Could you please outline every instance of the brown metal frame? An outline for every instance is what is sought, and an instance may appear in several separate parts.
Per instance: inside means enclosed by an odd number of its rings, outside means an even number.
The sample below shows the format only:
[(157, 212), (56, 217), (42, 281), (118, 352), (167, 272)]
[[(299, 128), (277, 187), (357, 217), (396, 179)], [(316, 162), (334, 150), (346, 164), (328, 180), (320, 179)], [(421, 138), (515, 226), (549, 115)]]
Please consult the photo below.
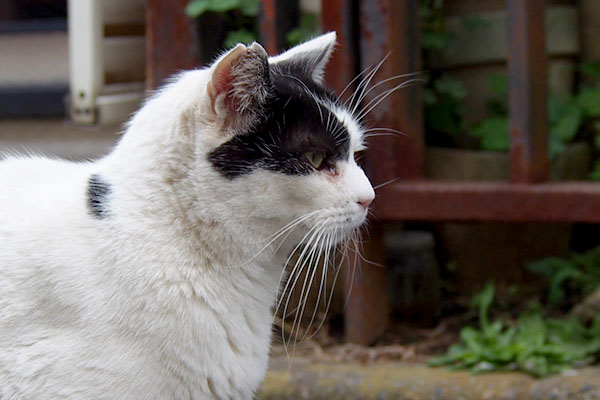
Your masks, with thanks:
[(153, 89), (164, 83), (165, 79), (180, 70), (197, 67), (199, 58), (197, 48), (195, 44), (195, 35), (196, 29), (194, 21), (185, 15), (184, 9), (190, 0), (147, 0), (146, 5), (146, 85), (147, 89)]
[[(503, 183), (455, 182), (424, 181), (424, 158), (421, 85), (414, 85), (395, 93), (371, 115), (370, 125), (394, 128), (404, 132), (408, 137), (376, 137), (370, 143), (368, 173), (375, 185), (397, 178), (401, 179), (380, 189), (373, 207), (376, 221), (466, 221), (545, 222), (600, 222), (600, 185), (580, 182), (546, 183), (548, 176), (546, 94), (546, 68), (544, 6), (544, 0), (507, 0), (509, 27), (509, 52), (508, 67), (510, 92), (511, 182)], [(382, 78), (421, 71), (421, 61), (417, 0), (360, 0), (359, 22), (361, 67), (375, 64), (391, 51), (381, 74)], [(346, 330), (348, 341), (370, 344), (382, 334), (388, 317), (384, 298), (386, 285), (382, 285), (368, 290), (352, 290), (346, 314)], [(381, 236), (375, 234), (364, 254), (366, 259), (378, 261), (382, 259)], [(382, 272), (363, 262), (360, 282), (382, 281)], [(340, 30), (338, 23), (325, 19), (322, 24), (328, 29)], [(324, 15), (328, 14), (328, 8), (337, 6), (323, 0)], [(348, 44), (342, 39), (340, 47), (344, 49)], [(377, 321), (369, 325), (365, 321)]]
[[(372, 138), (366, 164), (371, 181), (376, 185), (395, 179), (400, 179), (380, 189), (373, 207), (375, 216), (363, 256), (375, 263), (360, 262), (348, 287), (352, 287), (346, 312), (346, 332), (348, 341), (367, 344), (376, 340), (387, 326), (388, 316), (385, 270), (375, 264), (383, 264), (382, 223), (386, 221), (489, 221), (600, 222), (600, 185), (589, 183), (545, 183), (548, 177), (546, 95), (546, 65), (544, 15), (544, 0), (507, 0), (509, 27), (509, 52), (508, 67), (510, 87), (511, 183), (443, 182), (425, 181), (422, 96), (422, 85), (412, 85), (395, 92), (369, 115), (369, 126), (389, 127), (402, 131), (408, 136)], [(339, 46), (328, 68), (328, 82), (335, 91), (341, 92), (360, 70), (376, 64), (388, 56), (375, 81), (396, 75), (421, 71), (421, 55), (418, 0), (322, 0), (322, 24), (325, 31), (334, 30), (338, 32)], [(153, 87), (177, 69), (195, 66), (192, 24), (182, 13), (187, 0), (148, 0), (148, 86)], [(278, 0), (263, 0), (262, 32), (265, 36), (267, 49), (271, 54), (281, 49), (281, 27), (286, 26), (286, 2)], [(375, 94), (371, 93), (364, 101), (372, 100)]]

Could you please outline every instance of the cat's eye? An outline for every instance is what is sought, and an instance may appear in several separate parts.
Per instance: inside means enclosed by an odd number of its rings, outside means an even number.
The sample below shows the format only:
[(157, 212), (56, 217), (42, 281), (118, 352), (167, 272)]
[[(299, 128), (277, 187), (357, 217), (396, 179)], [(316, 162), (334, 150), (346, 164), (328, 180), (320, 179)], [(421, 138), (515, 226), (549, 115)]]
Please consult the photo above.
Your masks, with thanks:
[(322, 167), (325, 158), (325, 154), (323, 152), (317, 151), (313, 151), (305, 153), (305, 156), (309, 162), (314, 168), (319, 169)]

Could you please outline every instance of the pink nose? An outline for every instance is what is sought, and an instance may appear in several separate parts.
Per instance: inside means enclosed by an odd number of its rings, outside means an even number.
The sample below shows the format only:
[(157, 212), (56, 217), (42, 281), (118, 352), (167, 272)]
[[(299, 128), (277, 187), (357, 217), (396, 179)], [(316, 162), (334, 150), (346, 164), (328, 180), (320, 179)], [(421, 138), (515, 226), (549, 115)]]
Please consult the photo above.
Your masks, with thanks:
[(372, 203), (373, 199), (367, 199), (358, 201), (357, 202), (363, 209), (367, 209), (371, 203)]

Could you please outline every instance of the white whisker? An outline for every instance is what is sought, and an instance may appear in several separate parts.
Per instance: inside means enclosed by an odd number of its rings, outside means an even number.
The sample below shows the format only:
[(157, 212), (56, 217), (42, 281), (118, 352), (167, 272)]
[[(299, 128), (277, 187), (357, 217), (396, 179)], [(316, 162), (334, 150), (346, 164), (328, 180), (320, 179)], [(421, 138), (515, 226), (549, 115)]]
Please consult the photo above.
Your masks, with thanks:
[(415, 79), (416, 80), (409, 80), (402, 83), (377, 95), (372, 99), (369, 102), (364, 108), (356, 117), (360, 121), (389, 96), (399, 90), (419, 80)]
[(402, 178), (397, 177), (384, 182), (373, 187), (374, 190), (376, 190), (387, 185), (397, 181), (401, 179)]

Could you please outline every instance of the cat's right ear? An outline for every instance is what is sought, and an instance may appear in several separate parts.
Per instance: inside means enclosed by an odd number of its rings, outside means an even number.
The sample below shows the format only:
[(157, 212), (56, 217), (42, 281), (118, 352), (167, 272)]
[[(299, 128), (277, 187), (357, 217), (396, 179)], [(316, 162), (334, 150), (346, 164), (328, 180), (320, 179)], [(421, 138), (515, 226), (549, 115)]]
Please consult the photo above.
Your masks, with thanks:
[(211, 68), (211, 77), (208, 83), (207, 90), (212, 110), (218, 120), (228, 127), (237, 130), (242, 130), (251, 125), (262, 112), (264, 106), (271, 93), (271, 84), (269, 72), (268, 56), (264, 48), (257, 43), (247, 46), (239, 44), (218, 59)]

